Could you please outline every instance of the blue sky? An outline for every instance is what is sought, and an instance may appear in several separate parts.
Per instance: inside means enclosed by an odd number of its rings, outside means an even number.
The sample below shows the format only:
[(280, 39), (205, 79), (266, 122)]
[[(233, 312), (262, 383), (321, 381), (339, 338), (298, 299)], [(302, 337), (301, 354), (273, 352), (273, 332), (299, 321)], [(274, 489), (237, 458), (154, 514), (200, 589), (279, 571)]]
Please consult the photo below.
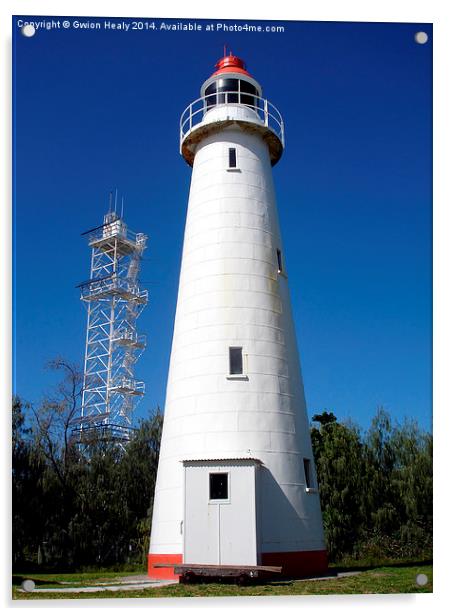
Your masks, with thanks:
[[(147, 394), (137, 410), (137, 417), (164, 401), (190, 176), (190, 169), (178, 153), (178, 118), (187, 104), (199, 96), (200, 85), (212, 73), (225, 45), (246, 61), (249, 71), (263, 86), (264, 95), (281, 110), (286, 126), (286, 151), (273, 172), (309, 413), (332, 409), (340, 419), (351, 418), (365, 428), (379, 405), (384, 405), (395, 418), (415, 417), (424, 428), (431, 427), (432, 144), (432, 25), (422, 24), (379, 24), (316, 22), (279, 22), (285, 33), (251, 33), (83, 30), (40, 30), (33, 38), (22, 37), (14, 26), (14, 110), (15, 392), (35, 402), (55, 380), (44, 368), (45, 362), (58, 354), (82, 363), (87, 315), (75, 286), (89, 275), (89, 250), (80, 233), (101, 223), (110, 191), (116, 187), (125, 199), (125, 218), (131, 229), (150, 235), (141, 276), (152, 300), (138, 321), (150, 344), (135, 370), (146, 382)], [(426, 45), (415, 44), (414, 33), (420, 30), (430, 34)], [(219, 20), (195, 20), (204, 26)]]

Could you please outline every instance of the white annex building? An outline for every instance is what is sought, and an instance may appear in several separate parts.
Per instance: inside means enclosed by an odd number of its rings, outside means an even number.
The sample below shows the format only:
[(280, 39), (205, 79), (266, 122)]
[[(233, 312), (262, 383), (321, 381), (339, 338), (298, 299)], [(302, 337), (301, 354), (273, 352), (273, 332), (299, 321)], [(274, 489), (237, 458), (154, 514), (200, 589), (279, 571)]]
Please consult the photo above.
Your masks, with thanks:
[(289, 296), (287, 270), (279, 227), (271, 167), (279, 161), (284, 147), (284, 123), (278, 110), (262, 96), (262, 88), (236, 56), (230, 55), (219, 60), (216, 71), (201, 87), (201, 98), (190, 104), (182, 115), (180, 129), (181, 154), (193, 168), (187, 216), (160, 455), (153, 512), (148, 572), (154, 578), (174, 577), (174, 569), (154, 567), (163, 563), (187, 563), (233, 565), (280, 565), (285, 575), (317, 574), (328, 567), (299, 358)]

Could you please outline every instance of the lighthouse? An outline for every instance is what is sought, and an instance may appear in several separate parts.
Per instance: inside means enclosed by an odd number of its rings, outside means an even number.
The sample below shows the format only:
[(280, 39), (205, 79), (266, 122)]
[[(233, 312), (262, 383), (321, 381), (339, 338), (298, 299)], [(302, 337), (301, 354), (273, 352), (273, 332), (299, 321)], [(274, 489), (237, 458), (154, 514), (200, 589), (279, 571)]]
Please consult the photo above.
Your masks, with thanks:
[(301, 371), (289, 294), (289, 277), (279, 226), (272, 170), (283, 154), (285, 139), (283, 119), (277, 108), (263, 96), (262, 88), (239, 58), (231, 54), (220, 59), (213, 74), (202, 85), (199, 98), (187, 107), (180, 120), (180, 152), (192, 171), (158, 469), (153, 509), (148, 571), (152, 578), (175, 578), (174, 569), (161, 564), (268, 565), (281, 566), (283, 575), (298, 576), (323, 572), (327, 567), (321, 512)]

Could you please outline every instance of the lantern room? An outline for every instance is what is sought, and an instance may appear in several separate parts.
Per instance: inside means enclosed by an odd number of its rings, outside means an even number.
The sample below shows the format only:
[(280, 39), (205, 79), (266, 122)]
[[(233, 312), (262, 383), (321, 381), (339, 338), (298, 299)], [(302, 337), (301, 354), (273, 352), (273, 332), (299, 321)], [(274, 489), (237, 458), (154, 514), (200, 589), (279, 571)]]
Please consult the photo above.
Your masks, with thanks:
[(256, 98), (263, 96), (261, 87), (258, 83), (249, 73), (246, 69), (244, 61), (231, 53), (219, 60), (215, 66), (216, 70), (204, 83), (201, 88), (201, 96), (206, 98), (206, 108), (209, 109), (217, 105), (228, 103), (236, 103), (256, 107)]

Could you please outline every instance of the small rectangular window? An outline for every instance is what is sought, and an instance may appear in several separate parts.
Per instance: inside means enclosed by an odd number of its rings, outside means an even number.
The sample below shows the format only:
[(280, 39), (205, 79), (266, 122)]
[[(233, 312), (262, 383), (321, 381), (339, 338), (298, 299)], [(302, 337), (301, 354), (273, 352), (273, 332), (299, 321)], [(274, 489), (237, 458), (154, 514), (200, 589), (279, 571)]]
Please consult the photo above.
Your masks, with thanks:
[(236, 375), (243, 374), (243, 364), (242, 347), (229, 347), (229, 375)]
[(277, 256), (278, 270), (280, 274), (283, 270), (282, 263), (282, 257), (281, 250), (279, 249), (277, 249)]
[(228, 473), (210, 473), (209, 496), (210, 500), (228, 500)]
[(307, 489), (312, 487), (311, 482), (311, 470), (310, 459), (305, 459), (304, 457), (303, 462), (304, 466), (304, 470), (306, 485)]
[(229, 148), (229, 168), (236, 168), (237, 164), (236, 163), (236, 149), (234, 148)]

